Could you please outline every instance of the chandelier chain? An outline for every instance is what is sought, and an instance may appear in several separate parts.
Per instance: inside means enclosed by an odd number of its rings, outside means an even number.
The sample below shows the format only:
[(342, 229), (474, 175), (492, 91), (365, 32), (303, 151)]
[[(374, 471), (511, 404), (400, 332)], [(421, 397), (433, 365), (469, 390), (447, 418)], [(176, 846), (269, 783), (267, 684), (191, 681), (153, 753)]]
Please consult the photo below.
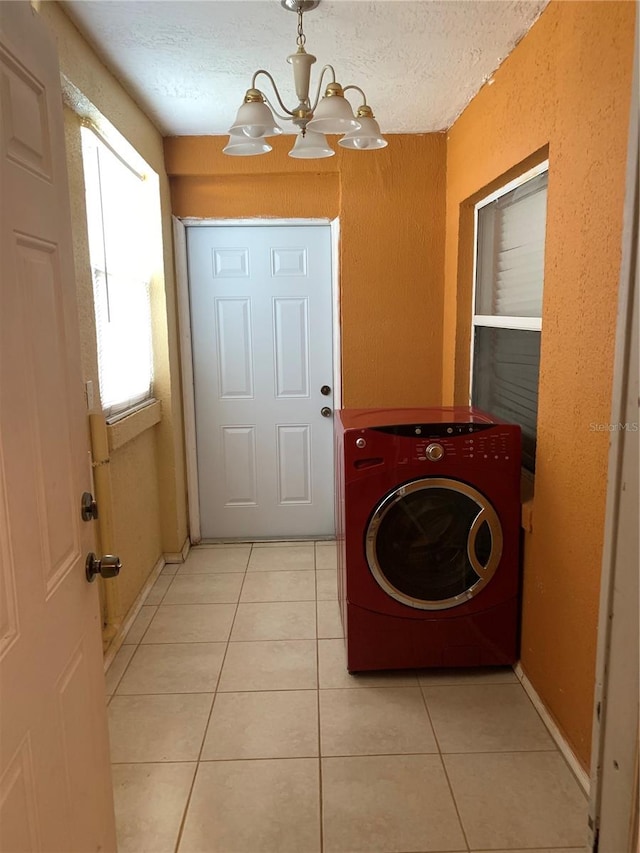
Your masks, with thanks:
[(298, 16), (297, 37), (296, 42), (298, 46), (303, 48), (306, 41), (306, 37), (303, 31), (303, 10), (301, 4), (298, 8)]

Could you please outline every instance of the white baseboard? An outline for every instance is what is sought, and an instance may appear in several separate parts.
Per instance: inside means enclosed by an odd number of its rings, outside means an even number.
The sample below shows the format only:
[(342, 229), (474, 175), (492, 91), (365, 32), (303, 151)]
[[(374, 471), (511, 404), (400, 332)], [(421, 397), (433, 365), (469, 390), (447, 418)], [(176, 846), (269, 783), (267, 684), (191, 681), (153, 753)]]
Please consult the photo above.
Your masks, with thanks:
[(189, 538), (187, 538), (180, 552), (168, 552), (163, 555), (166, 564), (180, 564), (185, 561), (190, 549), (191, 545)]
[(524, 672), (519, 662), (513, 668), (515, 673), (540, 716), (554, 741), (587, 797), (590, 792), (590, 777), (578, 760), (553, 718)]
[(144, 603), (151, 588), (161, 573), (165, 565), (165, 559), (162, 555), (156, 563), (143, 587), (123, 620), (104, 657), (104, 670), (105, 674), (123, 643), (126, 635)]

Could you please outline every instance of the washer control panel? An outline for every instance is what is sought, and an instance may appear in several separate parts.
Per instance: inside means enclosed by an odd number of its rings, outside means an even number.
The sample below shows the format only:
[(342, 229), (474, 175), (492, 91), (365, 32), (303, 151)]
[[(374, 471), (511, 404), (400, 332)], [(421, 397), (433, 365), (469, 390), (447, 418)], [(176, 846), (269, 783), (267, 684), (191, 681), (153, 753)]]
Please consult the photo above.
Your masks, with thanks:
[(467, 435), (475, 435), (480, 432), (495, 428), (495, 424), (487, 423), (472, 422), (470, 423), (449, 423), (405, 424), (376, 427), (371, 427), (374, 431), (402, 437), (432, 439), (437, 439)]
[(471, 437), (462, 437), (449, 440), (443, 438), (437, 442), (421, 441), (415, 442), (411, 456), (414, 461), (427, 462), (437, 462), (444, 459), (450, 460), (454, 459), (487, 463), (499, 461), (508, 461), (512, 458), (513, 446), (510, 433), (497, 425), (493, 431)]
[(482, 423), (438, 423), (434, 424), (406, 424), (390, 426), (376, 427), (361, 431), (354, 442), (358, 450), (368, 449), (371, 453), (376, 452), (378, 442), (375, 438), (376, 433), (396, 436), (403, 439), (411, 439), (410, 442), (398, 444), (398, 450), (402, 456), (401, 448), (407, 452), (404, 462), (435, 463), (454, 460), (482, 464), (513, 461), (514, 457), (513, 427)]
[(417, 423), (365, 428), (349, 430), (350, 435), (344, 448), (350, 463), (355, 469), (363, 471), (381, 466), (415, 466), (416, 470), (435, 475), (446, 470), (464, 472), (467, 466), (474, 469), (496, 467), (520, 470), (520, 429), (517, 425), (470, 422), (454, 423)]

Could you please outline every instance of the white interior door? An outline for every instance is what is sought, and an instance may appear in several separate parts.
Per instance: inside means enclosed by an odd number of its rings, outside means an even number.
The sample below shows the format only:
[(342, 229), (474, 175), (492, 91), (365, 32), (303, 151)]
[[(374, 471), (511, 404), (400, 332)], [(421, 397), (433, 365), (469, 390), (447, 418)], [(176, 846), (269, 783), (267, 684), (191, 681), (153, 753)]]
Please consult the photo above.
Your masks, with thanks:
[(189, 227), (187, 233), (201, 530), (202, 538), (269, 538), (326, 536), (334, 533), (331, 238), (329, 225), (261, 226), (229, 226)]
[(59, 70), (53, 41), (28, 2), (0, 3), (0, 178), (1, 182), (0, 367), (0, 849), (5, 853), (28, 851), (116, 851), (108, 746), (100, 622), (97, 586), (87, 584), (83, 562), (93, 543), (92, 525), (81, 522), (81, 493), (89, 488), (90, 473), (83, 401)]

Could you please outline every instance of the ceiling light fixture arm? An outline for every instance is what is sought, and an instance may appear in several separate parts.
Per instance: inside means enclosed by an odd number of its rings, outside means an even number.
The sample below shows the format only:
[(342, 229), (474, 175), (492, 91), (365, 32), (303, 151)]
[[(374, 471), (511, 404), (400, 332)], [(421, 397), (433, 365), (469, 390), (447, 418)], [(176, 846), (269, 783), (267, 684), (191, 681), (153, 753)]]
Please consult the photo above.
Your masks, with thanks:
[(288, 116), (279, 116), (282, 118), (286, 118), (290, 119), (294, 115), (293, 111), (289, 110), (283, 102), (278, 90), (274, 79), (270, 73), (264, 69), (260, 69), (254, 73), (252, 80), (252, 89), (259, 92), (265, 100), (267, 100), (265, 95), (260, 90), (256, 88), (256, 82), (259, 75), (263, 75), (267, 77), (271, 83), (278, 102), (280, 106)]
[(281, 113), (276, 109), (272, 100), (270, 100), (263, 92), (264, 101), (271, 110), (274, 115), (278, 118), (283, 121), (292, 121), (293, 112), (286, 115)]
[[(350, 84), (344, 88), (344, 92), (350, 89), (357, 90), (361, 95), (363, 99), (363, 103), (358, 108), (356, 112), (356, 118), (360, 121), (364, 119), (370, 120), (375, 118), (372, 108), (368, 105), (366, 95), (362, 89), (356, 85)], [(369, 129), (380, 135), (379, 127), (376, 122), (375, 128)]]
[(363, 99), (363, 106), (368, 106), (365, 92), (359, 87), (353, 84), (351, 84), (344, 87), (342, 91), (346, 93), (349, 90), (353, 89), (360, 93)]
[(331, 82), (336, 83), (336, 78), (335, 71), (332, 65), (328, 64), (321, 69), (316, 95), (313, 103), (310, 105), (313, 112), (316, 108), (320, 99), (320, 95), (321, 95), (325, 72), (330, 71), (332, 77)]

